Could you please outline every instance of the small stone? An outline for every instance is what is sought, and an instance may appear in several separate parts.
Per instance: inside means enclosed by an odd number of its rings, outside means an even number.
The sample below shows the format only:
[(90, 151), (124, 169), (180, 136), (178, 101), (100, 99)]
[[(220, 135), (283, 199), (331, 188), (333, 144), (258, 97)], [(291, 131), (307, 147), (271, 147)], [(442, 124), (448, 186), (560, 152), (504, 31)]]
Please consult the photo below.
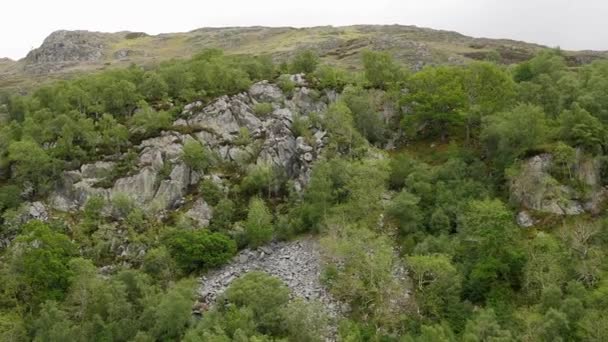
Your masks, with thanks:
[(527, 211), (520, 211), (517, 215), (516, 221), (519, 226), (522, 227), (526, 228), (530, 227), (534, 225), (534, 221), (530, 215)]

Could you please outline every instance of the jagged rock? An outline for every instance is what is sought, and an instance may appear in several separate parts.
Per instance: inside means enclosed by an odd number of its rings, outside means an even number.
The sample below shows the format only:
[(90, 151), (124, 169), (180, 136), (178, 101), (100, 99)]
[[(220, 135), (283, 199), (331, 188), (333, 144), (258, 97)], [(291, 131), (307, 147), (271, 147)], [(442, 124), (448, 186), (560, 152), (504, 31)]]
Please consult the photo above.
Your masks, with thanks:
[(48, 212), (45, 205), (41, 202), (38, 201), (27, 204), (25, 215), (22, 219), (23, 223), (28, 221), (33, 220), (47, 221), (49, 218)]
[(520, 211), (517, 215), (516, 221), (519, 226), (525, 228), (530, 227), (534, 225), (534, 221), (530, 215), (527, 211)]
[(122, 178), (117, 180), (112, 190), (112, 195), (121, 194), (126, 194), (138, 203), (143, 204), (153, 198), (156, 192), (156, 185), (157, 171), (156, 171), (150, 167), (144, 167), (140, 172), (133, 176)]
[(319, 99), (321, 95), (315, 90), (304, 87), (302, 87), (295, 90), (293, 96), (291, 100), (288, 104), (288, 106), (295, 110), (299, 111), (306, 115), (314, 112), (319, 113), (324, 112), (327, 108), (327, 104)]
[(200, 198), (194, 203), (191, 209), (190, 209), (185, 213), (186, 217), (189, 217), (200, 225), (200, 227), (206, 227), (208, 226), (213, 215), (213, 208), (210, 207), (204, 199)]
[(81, 174), (83, 178), (96, 178), (101, 179), (107, 177), (111, 173), (115, 166), (114, 162), (101, 161), (91, 164), (86, 164), (81, 166)]
[(283, 101), (284, 97), (282, 92), (279, 87), (273, 84), (268, 83), (268, 81), (263, 81), (255, 84), (250, 87), (249, 92), (250, 96), (257, 101), (262, 102), (279, 102)]
[(31, 51), (25, 58), (26, 69), (33, 72), (48, 72), (58, 70), (67, 65), (80, 62), (97, 62), (103, 59), (107, 43), (106, 39), (110, 34), (82, 31), (70, 31), (60, 30), (53, 33), (46, 38), (40, 47)]
[(578, 179), (589, 187), (588, 194), (583, 194), (569, 186), (562, 184), (550, 174), (552, 166), (552, 156), (548, 154), (537, 155), (521, 163), (519, 171), (510, 180), (510, 191), (512, 199), (525, 208), (541, 212), (559, 215), (577, 215), (583, 213), (586, 209), (592, 212), (598, 211), (605, 198), (605, 192), (599, 184), (599, 163), (587, 160), (579, 153), (575, 175)]
[(308, 85), (308, 83), (305, 78), (304, 79), (305, 74), (294, 74), (289, 76), (290, 81), (291, 81), (298, 87), (304, 87)]
[(154, 210), (169, 209), (174, 209), (180, 205), (184, 193), (181, 187), (181, 183), (179, 181), (169, 180), (162, 180), (159, 187), (155, 195), (151, 205)]
[[(158, 136), (142, 141), (138, 147), (137, 172), (117, 179), (110, 189), (101, 188), (98, 184), (111, 173), (116, 163), (102, 161), (82, 166), (80, 170), (65, 172), (59, 185), (50, 198), (51, 205), (57, 210), (66, 211), (79, 210), (93, 195), (109, 200), (120, 194), (127, 195), (140, 205), (154, 211), (177, 208), (184, 203), (184, 198), (189, 188), (199, 182), (201, 175), (188, 169), (181, 160), (185, 143), (191, 139), (198, 140), (224, 160), (241, 164), (253, 163), (266, 164), (284, 169), (286, 175), (295, 181), (296, 189), (302, 189), (310, 177), (310, 167), (324, 146), (325, 132), (314, 132), (316, 140), (312, 147), (303, 137), (296, 137), (290, 129), (295, 112), (306, 110), (295, 104), (289, 109), (283, 101), (284, 97), (280, 88), (267, 82), (260, 82), (253, 85), (247, 93), (221, 97), (206, 107), (200, 101), (186, 105), (181, 119), (174, 121), (175, 126), (189, 126), (192, 134), (183, 134), (173, 131), (164, 131)], [(274, 112), (260, 119), (254, 115), (252, 107), (260, 101), (273, 101)], [(245, 127), (254, 143), (246, 145), (234, 143)], [(312, 98), (303, 102), (303, 106), (325, 106), (322, 101), (314, 102)], [(170, 166), (171, 171), (166, 180), (160, 178)], [(301, 94), (308, 94), (308, 90), (299, 89)]]

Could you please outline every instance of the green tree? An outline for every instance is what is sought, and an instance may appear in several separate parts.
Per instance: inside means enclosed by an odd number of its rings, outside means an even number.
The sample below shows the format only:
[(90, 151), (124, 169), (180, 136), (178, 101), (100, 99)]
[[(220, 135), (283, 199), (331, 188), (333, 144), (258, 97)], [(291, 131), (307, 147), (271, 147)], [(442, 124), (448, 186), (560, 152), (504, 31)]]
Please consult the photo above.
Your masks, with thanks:
[(55, 300), (62, 299), (70, 283), (71, 271), (68, 265), (70, 259), (76, 255), (76, 247), (66, 235), (54, 231), (47, 225), (38, 221), (32, 221), (24, 226), (22, 234), (16, 238), (8, 252), (7, 269), (8, 273), (3, 275), (6, 287), (17, 282), (18, 286), (14, 288), (8, 288), (9, 293), (31, 309), (37, 308), (40, 304), (47, 300)]
[(400, 82), (404, 81), (405, 75), (403, 69), (395, 62), (391, 55), (385, 52), (376, 52), (367, 50), (362, 55), (365, 76), (370, 85), (375, 88), (382, 89), (387, 89), (398, 86)]
[(143, 96), (145, 100), (150, 101), (159, 101), (164, 99), (167, 95), (169, 88), (162, 76), (155, 72), (146, 72), (144, 75), (143, 80), (139, 86), (139, 91)]
[(423, 219), (422, 213), (418, 205), (421, 199), (405, 190), (402, 190), (394, 199), (387, 212), (389, 216), (395, 219), (398, 223), (401, 233), (404, 234), (414, 233), (420, 230)]
[(144, 101), (137, 102), (139, 108), (136, 112), (129, 120), (130, 132), (143, 137), (148, 137), (160, 133), (160, 131), (171, 126), (173, 118), (169, 112), (163, 111), (156, 111), (152, 108)]
[(312, 74), (316, 69), (319, 62), (319, 56), (313, 51), (309, 50), (305, 50), (297, 53), (293, 58), (290, 64), (289, 68), (290, 72), (295, 74), (300, 73)]
[(210, 151), (206, 150), (204, 146), (199, 142), (195, 140), (191, 139), (184, 144), (182, 158), (185, 164), (192, 169), (198, 172), (204, 172), (208, 170), (214, 163), (214, 161)]
[(601, 153), (606, 144), (608, 136), (605, 128), (601, 121), (575, 103), (571, 110), (567, 110), (561, 113), (558, 119), (560, 125), (559, 136), (565, 141), (574, 146), (579, 146), (592, 153)]
[(268, 208), (262, 199), (253, 197), (250, 202), (245, 227), (246, 238), (250, 246), (255, 247), (261, 246), (272, 239), (274, 230), (272, 222), (272, 216)]
[(330, 106), (324, 118), (324, 125), (330, 135), (331, 140), (330, 147), (334, 152), (350, 155), (356, 153), (365, 144), (364, 139), (354, 126), (353, 114), (345, 103), (340, 101)]
[(527, 104), (520, 104), (511, 111), (507, 112), (502, 112), (485, 118), (483, 128), (481, 134), (481, 140), (489, 156), (495, 160), (499, 167), (506, 167), (528, 150), (535, 148), (546, 142), (550, 134), (549, 127), (549, 123), (542, 109), (536, 106)]
[(445, 255), (434, 255), (430, 256), (412, 256), (406, 259), (412, 273), (412, 277), (417, 295), (417, 301), (420, 306), (422, 312), (429, 317), (435, 319), (439, 319), (445, 316), (449, 309), (449, 306), (457, 304), (459, 300), (461, 288), (461, 277), (457, 269)]
[(36, 192), (43, 193), (47, 190), (57, 171), (56, 161), (51, 158), (46, 151), (33, 141), (29, 140), (25, 140), (12, 143), (9, 147), (9, 153), (8, 158), (11, 162), (13, 166), (14, 178), (23, 184), (30, 182), (35, 188)]
[(403, 103), (410, 108), (411, 113), (405, 115), (401, 125), (412, 135), (427, 138), (440, 137), (442, 141), (446, 141), (448, 135), (463, 123), (464, 113), (468, 108), (468, 99), (464, 81), (465, 73), (463, 69), (458, 67), (439, 66), (441, 67), (428, 67), (413, 75), (409, 81), (409, 92), (402, 99)]
[(205, 230), (197, 230), (193, 231), (183, 230), (174, 230), (165, 237), (164, 242), (176, 262), (184, 271), (189, 272), (218, 266), (228, 261), (236, 252), (236, 243), (225, 235), (218, 233), (211, 233)]
[(468, 342), (477, 342), (488, 341), (505, 342), (514, 340), (510, 332), (500, 326), (496, 319), (496, 315), (492, 309), (483, 309), (478, 313), (474, 319), (467, 322), (462, 340)]
[(483, 200), (481, 201), (472, 201), (462, 214), (459, 226), (459, 232), (461, 243), (458, 259), (463, 263), (465, 279), (464, 289), (466, 297), (477, 302), (482, 301), (491, 291), (504, 288), (511, 289), (517, 289), (521, 284), (522, 272), (526, 259), (518, 235), (518, 231), (513, 222), (513, 216), (500, 200)]
[(289, 300), (289, 290), (280, 279), (268, 275), (262, 272), (250, 272), (245, 275), (235, 280), (226, 291), (223, 296), (227, 302), (232, 304), (239, 308), (247, 308), (251, 310), (258, 330), (263, 333), (269, 333), (280, 334), (282, 327), (282, 310)]

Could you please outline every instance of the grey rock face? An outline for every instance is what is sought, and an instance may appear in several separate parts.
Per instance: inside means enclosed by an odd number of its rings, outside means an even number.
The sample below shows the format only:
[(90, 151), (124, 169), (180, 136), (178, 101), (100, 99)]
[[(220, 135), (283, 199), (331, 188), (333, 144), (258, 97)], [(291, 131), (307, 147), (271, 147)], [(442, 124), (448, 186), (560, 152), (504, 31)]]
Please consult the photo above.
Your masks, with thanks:
[(86, 31), (56, 31), (46, 38), (40, 47), (30, 52), (25, 59), (27, 69), (34, 72), (41, 72), (43, 73), (58, 70), (68, 65), (84, 62), (98, 62), (103, 60), (106, 48), (107, 38), (111, 36), (110, 34), (99, 33)]
[[(183, 115), (186, 119), (176, 120), (175, 126), (187, 126), (195, 131), (194, 137), (216, 152), (222, 159), (239, 163), (253, 160), (258, 164), (266, 164), (284, 169), (287, 176), (296, 181), (296, 188), (302, 188), (308, 180), (310, 167), (323, 147), (324, 132), (313, 131), (317, 140), (314, 146), (307, 143), (303, 138), (295, 136), (291, 129), (292, 121), (295, 114), (306, 115), (314, 109), (323, 110), (327, 107), (327, 103), (309, 96), (312, 90), (302, 87), (295, 94), (303, 94), (294, 100), (286, 101), (281, 89), (270, 83), (265, 81), (253, 84), (248, 93), (239, 94), (231, 97), (224, 96), (204, 108), (201, 103), (194, 103), (185, 107)], [(270, 102), (275, 109), (270, 115), (260, 118), (253, 114), (253, 106), (260, 102)], [(247, 130), (258, 149), (254, 149), (250, 146), (234, 146), (242, 128)]]
[(200, 198), (194, 203), (191, 209), (188, 210), (185, 215), (193, 220), (200, 225), (201, 228), (209, 226), (210, 221), (213, 216), (213, 208), (210, 207), (204, 199)]
[[(181, 161), (184, 144), (191, 139), (198, 140), (224, 160), (244, 165), (251, 163), (266, 164), (284, 169), (286, 175), (295, 181), (296, 189), (302, 189), (309, 179), (311, 167), (324, 145), (325, 132), (313, 131), (316, 141), (309, 142), (290, 131), (294, 113), (303, 113), (311, 106), (320, 108), (327, 105), (323, 102), (305, 101), (300, 104), (291, 102), (289, 109), (284, 102), (284, 95), (278, 87), (267, 82), (261, 82), (253, 85), (248, 93), (221, 97), (206, 107), (199, 102), (186, 105), (181, 119), (175, 121), (174, 126), (188, 126), (193, 133), (186, 135), (171, 131), (162, 132), (160, 136), (144, 140), (138, 147), (137, 172), (117, 179), (109, 189), (99, 188), (100, 181), (106, 180), (116, 166), (114, 162), (100, 162), (84, 165), (79, 170), (64, 172), (61, 184), (51, 196), (50, 201), (53, 208), (62, 211), (79, 210), (91, 196), (99, 196), (109, 201), (117, 195), (127, 195), (139, 205), (154, 212), (177, 208), (184, 204), (184, 198), (190, 186), (195, 185), (202, 176), (191, 170)], [(203, 226), (207, 225), (211, 214), (209, 208), (204, 207), (203, 203), (197, 202), (188, 214)], [(260, 101), (270, 101), (275, 109), (271, 114), (263, 118), (258, 118), (251, 108)], [(244, 130), (248, 131), (252, 143), (244, 145), (235, 143)], [(306, 88), (300, 88), (303, 93), (307, 92)], [(170, 175), (164, 174), (170, 168)]]
[(34, 220), (46, 221), (50, 218), (46, 207), (42, 202), (32, 202), (27, 205), (24, 217), (21, 219), (25, 222), (27, 221)]
[(138, 203), (143, 204), (153, 199), (156, 192), (156, 184), (157, 172), (150, 167), (144, 167), (140, 172), (135, 175), (117, 180), (112, 189), (112, 194), (126, 194)]
[(536, 211), (559, 215), (577, 215), (586, 211), (597, 213), (606, 198), (606, 191), (600, 184), (600, 176), (599, 161), (585, 158), (579, 151), (577, 159), (574, 176), (589, 188), (586, 193), (582, 193), (567, 185), (562, 184), (550, 174), (552, 166), (552, 156), (548, 154), (537, 155), (523, 162), (517, 175), (511, 177), (510, 184), (511, 199), (525, 208)]
[(527, 211), (520, 211), (517, 215), (516, 220), (517, 224), (521, 227), (526, 228), (530, 227), (534, 225), (534, 221), (530, 215)]
[(278, 86), (271, 84), (266, 81), (262, 81), (255, 84), (249, 89), (249, 95), (254, 99), (259, 102), (272, 102), (276, 103), (281, 102), (284, 98), (283, 94), (281, 90)]
[(81, 174), (83, 178), (99, 178), (99, 179), (107, 177), (111, 173), (115, 166), (114, 162), (101, 161), (91, 164), (86, 164), (81, 167)]

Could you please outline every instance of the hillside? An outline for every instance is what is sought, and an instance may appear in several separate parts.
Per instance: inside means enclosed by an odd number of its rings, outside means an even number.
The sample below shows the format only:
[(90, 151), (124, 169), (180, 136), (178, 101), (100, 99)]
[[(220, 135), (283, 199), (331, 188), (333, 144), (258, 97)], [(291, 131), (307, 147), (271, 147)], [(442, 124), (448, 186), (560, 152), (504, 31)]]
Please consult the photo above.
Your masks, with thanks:
[[(360, 53), (366, 49), (390, 52), (396, 60), (415, 69), (431, 64), (458, 64), (476, 60), (492, 59), (505, 64), (517, 63), (531, 58), (536, 52), (547, 47), (513, 40), (477, 38), (470, 37), (454, 32), (399, 25), (386, 26), (360, 25), (359, 26), (298, 28), (280, 27), (257, 27), (203, 28), (184, 33), (161, 34), (154, 36), (139, 32), (106, 33), (82, 31), (56, 31), (46, 38), (42, 45), (29, 53), (27, 57), (17, 62), (0, 62), (0, 87), (15, 86), (26, 86), (35, 81), (46, 80), (49, 76), (59, 78), (78, 73), (137, 64), (149, 65), (173, 58), (187, 58), (205, 48), (219, 48), (230, 54), (272, 55), (277, 61), (284, 61), (300, 49), (311, 49), (316, 51), (326, 63), (353, 69), (360, 69)], [(607, 56), (602, 52), (585, 51), (581, 52), (567, 51), (565, 55), (570, 65), (578, 65)]]
[[(138, 54), (118, 53), (115, 45), (158, 40), (138, 33), (111, 34), (59, 31), (21, 62), (3, 60), (2, 65), (26, 82), (41, 81), (27, 93), (0, 97), (0, 300), (0, 341), (254, 341), (258, 342), (397, 341), (604, 341), (608, 333), (608, 122), (608, 60), (578, 66), (587, 57), (553, 49), (541, 50), (530, 59), (507, 67), (491, 61), (465, 63), (446, 55), (421, 54), (429, 63), (444, 62), (411, 73), (404, 53), (420, 50), (395, 49), (395, 42), (377, 45), (380, 51), (355, 52), (342, 58), (320, 51), (322, 58), (308, 50), (275, 50), (276, 60), (236, 52), (262, 52), (254, 42), (232, 47), (217, 35), (211, 40), (224, 43), (227, 53), (217, 49), (155, 65), (142, 54), (137, 65), (90, 73), (64, 82), (49, 82), (58, 77), (131, 63)], [(412, 29), (433, 36), (439, 46), (470, 39), (453, 33)], [(218, 34), (217, 29), (188, 34)], [(478, 52), (492, 50), (475, 44)]]

